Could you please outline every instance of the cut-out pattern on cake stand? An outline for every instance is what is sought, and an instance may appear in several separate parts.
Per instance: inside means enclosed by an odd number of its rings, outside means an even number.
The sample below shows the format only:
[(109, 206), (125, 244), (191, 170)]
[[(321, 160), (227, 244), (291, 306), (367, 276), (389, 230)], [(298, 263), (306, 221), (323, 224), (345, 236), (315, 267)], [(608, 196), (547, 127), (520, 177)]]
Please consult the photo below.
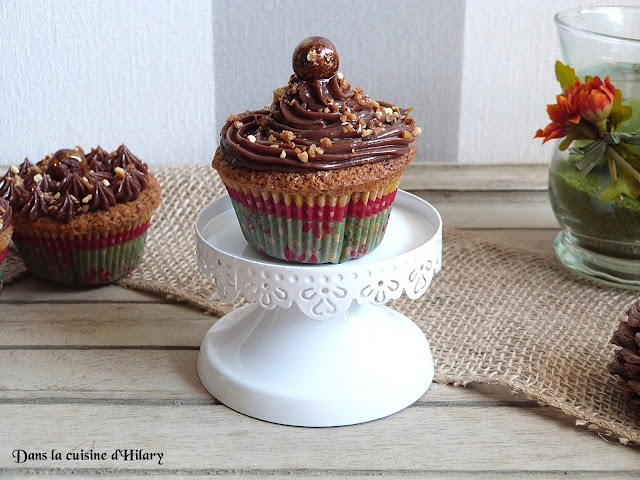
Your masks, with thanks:
[(336, 265), (310, 265), (290, 263), (270, 258), (251, 248), (245, 241), (227, 195), (216, 200), (202, 210), (196, 221), (198, 264), (201, 272), (214, 276), (221, 300), (230, 304), (241, 294), (251, 303), (233, 311), (217, 321), (203, 339), (198, 360), (198, 373), (205, 388), (225, 405), (246, 415), (277, 423), (302, 426), (332, 426), (362, 423), (392, 414), (415, 402), (427, 390), (433, 379), (433, 363), (428, 342), (421, 330), (409, 318), (383, 305), (404, 294), (415, 300), (425, 293), (441, 265), (442, 223), (438, 212), (426, 202), (406, 192), (398, 191), (385, 237), (376, 250), (358, 259)]

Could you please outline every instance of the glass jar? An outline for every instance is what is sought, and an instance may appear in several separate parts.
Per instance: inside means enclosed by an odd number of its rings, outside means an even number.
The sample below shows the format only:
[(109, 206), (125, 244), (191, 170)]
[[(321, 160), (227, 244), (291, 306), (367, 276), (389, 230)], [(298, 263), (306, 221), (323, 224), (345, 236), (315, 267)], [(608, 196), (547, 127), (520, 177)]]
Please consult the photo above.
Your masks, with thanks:
[[(620, 164), (612, 160), (609, 149), (586, 174), (578, 169), (577, 165), (582, 157), (578, 154), (556, 149), (551, 162), (549, 174), (549, 192), (552, 208), (562, 229), (554, 244), (555, 255), (565, 266), (576, 273), (605, 283), (623, 287), (640, 289), (640, 198), (622, 194), (610, 200), (605, 192), (619, 174), (623, 174)], [(622, 92), (622, 104), (632, 108), (632, 117), (621, 123), (617, 132), (634, 132), (640, 129), (640, 7), (607, 7), (585, 8), (580, 7), (559, 12), (555, 17), (564, 63), (574, 68), (576, 76), (583, 80), (585, 76), (600, 77), (603, 81), (607, 75), (614, 87)], [(630, 158), (625, 167), (631, 165), (640, 169), (640, 146), (633, 145), (624, 147)], [(576, 139), (571, 146), (586, 146), (590, 142)]]

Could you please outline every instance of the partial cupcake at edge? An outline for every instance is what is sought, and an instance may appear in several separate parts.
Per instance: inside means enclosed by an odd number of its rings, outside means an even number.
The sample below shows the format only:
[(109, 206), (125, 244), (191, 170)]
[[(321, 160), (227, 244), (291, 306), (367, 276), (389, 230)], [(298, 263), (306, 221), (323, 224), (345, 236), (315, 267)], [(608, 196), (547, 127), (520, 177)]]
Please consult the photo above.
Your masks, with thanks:
[(137, 267), (141, 260), (152, 213), (160, 204), (161, 188), (154, 176), (148, 171), (148, 166), (129, 151), (124, 144), (110, 153), (99, 147), (93, 148), (86, 156), (82, 148), (62, 149), (34, 164), (27, 159), (21, 164), (12, 166), (0, 180), (0, 198), (6, 199), (13, 211), (13, 240), (28, 270), (42, 279), (74, 286), (90, 286), (110, 283), (126, 277)]
[(360, 257), (374, 250), (382, 242), (400, 178), (416, 152), (415, 139), (421, 132), (410, 115), (411, 108), (402, 108), (387, 102), (373, 100), (359, 87), (354, 88), (338, 70), (339, 58), (334, 45), (325, 37), (308, 37), (296, 47), (292, 60), (294, 73), (286, 86), (275, 90), (271, 107), (230, 116), (222, 129), (220, 144), (212, 163), (224, 182), (245, 238), (252, 247), (271, 257), (298, 263), (340, 263)]
[(12, 210), (8, 202), (4, 199), (0, 197), (0, 292), (2, 291), (5, 275), (5, 266), (9, 248), (9, 244), (11, 239), (13, 230), (12, 223)]

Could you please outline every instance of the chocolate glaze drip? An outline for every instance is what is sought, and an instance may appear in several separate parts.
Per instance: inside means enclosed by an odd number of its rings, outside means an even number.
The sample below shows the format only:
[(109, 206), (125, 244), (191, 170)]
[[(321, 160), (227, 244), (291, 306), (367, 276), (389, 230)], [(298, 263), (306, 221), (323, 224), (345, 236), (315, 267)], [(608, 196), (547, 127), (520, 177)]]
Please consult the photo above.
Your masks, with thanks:
[(148, 180), (147, 165), (132, 154), (125, 145), (121, 145), (116, 151), (108, 153), (99, 146), (94, 149), (85, 157), (81, 149), (69, 150), (61, 150), (33, 165), (27, 158), (20, 166), (12, 166), (0, 180), (0, 199), (5, 199), (15, 211), (32, 220), (42, 217), (48, 216), (64, 223), (71, 221), (76, 215), (97, 210), (107, 210), (119, 203), (124, 203), (137, 199), (141, 191), (146, 188)]
[(257, 170), (300, 171), (327, 170), (398, 158), (409, 151), (409, 146), (420, 132), (415, 126), (415, 120), (409, 114), (412, 109), (402, 109), (389, 103), (373, 101), (359, 87), (352, 89), (347, 81), (338, 73), (326, 78), (314, 78), (303, 81), (294, 73), (286, 87), (274, 91), (274, 99), (269, 109), (252, 111), (230, 116), (222, 129), (220, 146), (226, 159), (235, 166)]
[(11, 218), (12, 210), (8, 202), (4, 198), (0, 198), (0, 233), (6, 230), (11, 224)]

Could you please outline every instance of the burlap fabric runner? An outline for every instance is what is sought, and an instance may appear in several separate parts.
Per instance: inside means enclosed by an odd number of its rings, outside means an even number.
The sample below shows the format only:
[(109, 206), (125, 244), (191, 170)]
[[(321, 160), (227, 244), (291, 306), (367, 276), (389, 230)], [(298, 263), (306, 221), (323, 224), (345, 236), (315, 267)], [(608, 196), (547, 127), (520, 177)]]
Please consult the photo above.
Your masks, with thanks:
[[(601, 286), (576, 278), (559, 266), (552, 257), (504, 245), (490, 243), (458, 231), (444, 230), (443, 267), (424, 296), (413, 301), (403, 297), (389, 305), (406, 315), (422, 328), (431, 344), (436, 368), (435, 380), (440, 383), (466, 384), (472, 382), (502, 384), (575, 417), (577, 421), (618, 437), (623, 443), (640, 441), (640, 409), (631, 405), (614, 387), (615, 379), (606, 371), (606, 364), (612, 360), (615, 348), (609, 341), (619, 322), (625, 319), (625, 310), (638, 299), (639, 293)], [(198, 271), (195, 250), (194, 220), (201, 208), (225, 191), (216, 174), (208, 165), (187, 168), (179, 167), (156, 168), (156, 175), (163, 187), (163, 204), (153, 219), (143, 263), (130, 277), (119, 283), (126, 287), (164, 295), (171, 299), (188, 302), (216, 315), (223, 315), (243, 303), (242, 299), (232, 305), (220, 304), (212, 278), (202, 276)], [(13, 250), (9, 257), (7, 284), (23, 273), (24, 269)]]

